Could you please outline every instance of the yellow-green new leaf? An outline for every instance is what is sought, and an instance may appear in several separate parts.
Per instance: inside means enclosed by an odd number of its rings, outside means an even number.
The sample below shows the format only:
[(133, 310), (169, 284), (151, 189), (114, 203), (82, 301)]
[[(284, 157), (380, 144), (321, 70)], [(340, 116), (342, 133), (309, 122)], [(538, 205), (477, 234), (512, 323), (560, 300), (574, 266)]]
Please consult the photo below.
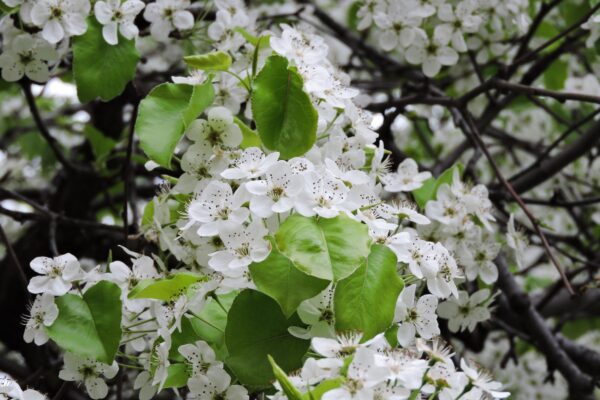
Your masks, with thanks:
[(224, 71), (228, 70), (232, 63), (231, 57), (226, 53), (222, 51), (215, 51), (205, 54), (188, 56), (184, 57), (185, 63), (189, 66), (196, 69), (208, 71)]

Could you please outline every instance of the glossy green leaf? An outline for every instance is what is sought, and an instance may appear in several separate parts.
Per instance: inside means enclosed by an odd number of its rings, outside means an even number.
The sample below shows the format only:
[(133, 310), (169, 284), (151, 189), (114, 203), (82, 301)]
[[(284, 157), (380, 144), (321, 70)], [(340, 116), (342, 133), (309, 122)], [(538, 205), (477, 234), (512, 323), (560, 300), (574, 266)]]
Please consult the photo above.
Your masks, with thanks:
[(217, 296), (219, 303), (213, 298), (208, 298), (200, 314), (196, 317), (190, 319), (192, 326), (200, 338), (212, 344), (222, 344), (224, 341), (224, 334), (227, 322), (227, 314), (238, 292), (231, 292), (226, 294)]
[(295, 70), (288, 68), (288, 61), (284, 57), (273, 55), (268, 58), (263, 68), (254, 80), (251, 101), (252, 110), (259, 134), (263, 143), (268, 149), (280, 152), (281, 158), (287, 159), (302, 155), (310, 149), (316, 140), (316, 135), (318, 115), (308, 95), (303, 91), (303, 79)]
[(294, 265), (306, 274), (322, 279), (338, 281), (352, 274), (361, 264), (370, 252), (370, 239), (367, 226), (358, 222), (343, 214), (333, 218), (304, 217), (298, 214), (289, 217), (280, 227), (275, 236), (277, 246), (284, 255), (293, 261)]
[(246, 125), (243, 121), (236, 117), (234, 117), (234, 121), (240, 129), (242, 133), (243, 138), (239, 148), (245, 149), (251, 147), (261, 147), (261, 142), (260, 137), (257, 132), (256, 132)]
[(444, 171), (437, 179), (432, 177), (425, 181), (422, 187), (411, 192), (416, 202), (421, 209), (423, 209), (428, 201), (436, 199), (437, 190), (441, 184), (446, 183), (451, 184), (453, 179), (454, 169), (458, 167), (459, 175), (464, 171), (464, 167), (461, 163), (457, 163), (452, 167)]
[(206, 279), (205, 277), (199, 275), (188, 273), (177, 273), (167, 278), (155, 279), (149, 279), (139, 282), (130, 292), (128, 297), (134, 299), (140, 299), (144, 298), (155, 299), (166, 301), (186, 291), (193, 284)]
[(188, 125), (194, 120), (213, 102), (214, 95), (213, 84), (209, 81), (201, 85), (193, 85), (166, 83), (156, 86), (140, 104), (135, 127), (135, 131), (140, 140), (140, 145), (148, 157), (164, 167), (169, 168), (174, 151)]
[(169, 359), (178, 361), (183, 362), (185, 361), (184, 357), (180, 354), (178, 350), (180, 346), (193, 343), (201, 339), (193, 327), (192, 323), (189, 318), (183, 317), (181, 320), (181, 329), (175, 329), (171, 336), (171, 347), (169, 353)]
[(225, 52), (221, 51), (214, 51), (206, 54), (187, 56), (184, 59), (185, 63), (189, 66), (196, 69), (210, 71), (224, 71), (228, 70), (231, 65), (232, 61), (231, 56)]
[(268, 354), (268, 359), (270, 363), (275, 377), (280, 384), (283, 391), (289, 400), (302, 400), (302, 395), (296, 387), (292, 384), (287, 375), (277, 364), (272, 357)]
[(175, 363), (168, 366), (167, 372), (168, 374), (162, 389), (175, 388), (185, 387), (190, 376), (190, 372), (188, 366), (184, 363)]
[(49, 337), (53, 340), (63, 349), (78, 355), (91, 358), (107, 364), (111, 364), (118, 348), (122, 336), (121, 325), (122, 302), (120, 298), (121, 290), (116, 284), (106, 281), (100, 281), (85, 292), (82, 297), (70, 293), (55, 299), (59, 311), (59, 315), (52, 325), (46, 328)]
[(128, 82), (134, 78), (140, 56), (136, 49), (134, 40), (129, 40), (119, 35), (119, 42), (115, 45), (108, 44), (102, 36), (102, 26), (91, 16), (87, 21), (88, 29), (82, 36), (73, 36), (73, 73), (77, 88), (79, 100), (84, 103), (99, 97), (106, 102), (122, 93)]
[(250, 264), (250, 270), (253, 281), (259, 290), (273, 298), (278, 302), (286, 317), (290, 317), (296, 310), (302, 301), (309, 299), (315, 296), (325, 289), (328, 285), (330, 281), (317, 278), (306, 274), (298, 269), (291, 260), (278, 250), (276, 243), (272, 240), (272, 250), (268, 257), (262, 262)]
[(296, 314), (290, 319), (286, 318), (275, 301), (266, 295), (254, 290), (244, 290), (235, 299), (229, 312), (225, 334), (226, 343), (229, 354), (226, 364), (230, 367), (241, 383), (253, 387), (267, 387), (274, 378), (274, 374), (268, 359), (269, 354), (282, 369), (287, 372), (301, 367), (303, 357), (309, 346), (309, 341), (299, 339), (288, 333), (288, 327), (302, 325)]
[(370, 254), (363, 264), (350, 276), (340, 281), (335, 288), (334, 299), (334, 306), (337, 330), (358, 330), (364, 333), (363, 339), (368, 339), (386, 330), (392, 323), (397, 299), (404, 285), (396, 270), (397, 259), (393, 251), (382, 245), (373, 245)]

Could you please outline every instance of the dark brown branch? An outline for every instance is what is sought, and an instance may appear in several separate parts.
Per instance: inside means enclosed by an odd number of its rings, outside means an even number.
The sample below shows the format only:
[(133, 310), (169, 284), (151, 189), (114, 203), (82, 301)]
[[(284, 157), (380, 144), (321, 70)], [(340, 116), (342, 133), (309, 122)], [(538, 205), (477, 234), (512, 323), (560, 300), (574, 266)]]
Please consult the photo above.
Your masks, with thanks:
[(550, 365), (559, 370), (569, 384), (569, 391), (571, 398), (584, 399), (594, 399), (593, 393), (594, 387), (591, 377), (583, 372), (566, 353), (543, 319), (533, 306), (528, 296), (519, 286), (510, 272), (502, 252), (495, 260), (499, 272), (498, 283), (515, 315), (521, 322), (522, 328), (526, 330), (539, 349), (546, 357)]
[(530, 211), (517, 192), (509, 182), (503, 175), (486, 146), (475, 124), (467, 110), (458, 110), (459, 115), (456, 116), (462, 129), (465, 134), (470, 136), (471, 138), (483, 153), (491, 166), (497, 178), (518, 204), (530, 221), (535, 231), (540, 238), (543, 246), (545, 250), (561, 277), (566, 287), (571, 294), (575, 294), (573, 289), (558, 260), (554, 255), (551, 249), (545, 234), (539, 226), (535, 217)]
[(27, 294), (28, 298), (31, 297), (27, 289), (28, 284), (28, 280), (23, 267), (19, 260), (5, 231), (0, 223), (0, 239), (6, 248), (6, 252), (14, 267), (15, 271), (19, 277), (19, 278), (22, 283)]
[(37, 107), (36, 102), (31, 90), (31, 84), (25, 81), (22, 85), (24, 94), (33, 118), (38, 129), (43, 138), (45, 139), (53, 152), (56, 158), (63, 166), (67, 171), (87, 174), (92, 173), (92, 170), (76, 165), (66, 158), (62, 152), (57, 141), (50, 133), (46, 127)]
[(554, 156), (539, 161), (538, 165), (527, 172), (517, 177), (513, 177), (509, 179), (513, 187), (517, 193), (524, 193), (542, 183), (560, 171), (566, 166), (591, 150), (600, 140), (600, 121), (597, 121), (582, 135), (570, 144), (565, 147), (562, 151)]

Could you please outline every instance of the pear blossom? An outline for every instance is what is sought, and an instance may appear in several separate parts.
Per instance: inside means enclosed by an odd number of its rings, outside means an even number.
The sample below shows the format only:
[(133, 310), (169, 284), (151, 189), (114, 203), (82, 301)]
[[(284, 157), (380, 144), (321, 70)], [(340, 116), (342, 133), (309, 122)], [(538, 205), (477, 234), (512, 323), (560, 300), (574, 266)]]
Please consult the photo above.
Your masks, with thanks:
[(464, 37), (464, 33), (476, 33), (483, 21), (481, 17), (475, 13), (476, 9), (474, 2), (466, 1), (460, 1), (453, 10), (452, 4), (447, 3), (440, 5), (438, 12), (438, 18), (445, 23), (440, 24), (435, 27), (434, 36), (437, 42), (443, 45), (451, 43), (453, 48), (459, 52), (463, 52), (467, 51), (467, 46)]
[(210, 366), (207, 371), (203, 374), (193, 376), (188, 380), (188, 384), (191, 394), (190, 399), (199, 400), (209, 400), (217, 398), (225, 400), (248, 400), (248, 392), (243, 386), (237, 385), (230, 385), (232, 379), (227, 372), (220, 367)]
[(133, 387), (135, 390), (139, 390), (139, 400), (149, 400), (153, 398), (156, 394), (158, 387), (152, 384), (152, 377), (149, 371), (144, 370), (139, 373), (135, 379)]
[(465, 291), (459, 291), (457, 296), (454, 296), (439, 304), (437, 311), (440, 317), (447, 319), (449, 328), (452, 332), (462, 331), (467, 329), (472, 332), (478, 323), (488, 320), (491, 316), (488, 306), (491, 300), (489, 289), (482, 289), (470, 295)]
[(58, 316), (58, 308), (54, 302), (54, 298), (52, 295), (45, 293), (36, 297), (30, 310), (29, 317), (25, 326), (24, 337), (25, 342), (29, 343), (33, 342), (39, 346), (47, 342), (49, 338), (44, 327), (52, 325)]
[(474, 386), (480, 389), (487, 395), (495, 399), (501, 399), (506, 398), (511, 395), (509, 392), (501, 391), (502, 384), (493, 380), (490, 374), (484, 371), (473, 368), (468, 364), (464, 358), (461, 361), (461, 368), (469, 379), (470, 383)]
[(335, 315), (333, 307), (333, 297), (334, 293), (333, 286), (331, 285), (316, 296), (301, 303), (297, 310), (298, 315), (304, 324), (309, 326), (305, 328), (294, 326), (287, 329), (293, 336), (305, 339), (309, 339), (316, 337), (335, 338)]
[(302, 31), (290, 26), (285, 23), (280, 26), (282, 30), (281, 37), (273, 36), (270, 39), (271, 48), (277, 53), (293, 61), (299, 65), (314, 65), (320, 63), (327, 55), (328, 49), (322, 37), (313, 34), (307, 31)]
[(29, 292), (34, 294), (43, 293), (47, 293), (56, 296), (61, 296), (67, 293), (72, 287), (72, 282), (83, 278), (83, 271), (80, 266), (79, 262), (72, 254), (68, 253), (51, 259), (46, 257), (37, 257), (31, 261), (30, 265), (33, 270), (43, 276), (32, 277), (28, 286)]
[(215, 41), (215, 48), (225, 51), (233, 51), (243, 45), (244, 41), (242, 35), (235, 31), (235, 28), (248, 28), (252, 26), (253, 20), (246, 10), (244, 3), (239, 0), (215, 0), (214, 3), (217, 9), (215, 21), (209, 25), (207, 33), (209, 37)]
[(192, 365), (192, 375), (200, 375), (206, 372), (211, 366), (222, 367), (222, 363), (216, 360), (216, 356), (214, 351), (205, 341), (198, 341), (192, 344), (187, 344), (183, 345), (178, 348), (179, 353)]
[(118, 367), (116, 361), (110, 365), (104, 364), (89, 358), (81, 358), (70, 353), (65, 353), (64, 358), (64, 365), (59, 374), (60, 379), (67, 381), (82, 381), (90, 398), (95, 399), (101, 399), (107, 396), (108, 392), (108, 387), (102, 376), (107, 379), (113, 378), (118, 373)]
[(411, 273), (420, 279), (426, 276), (436, 275), (439, 269), (439, 265), (434, 243), (415, 238), (410, 241), (394, 242), (388, 243), (388, 245), (396, 255), (399, 261), (407, 264)]
[(211, 108), (207, 114), (207, 120), (199, 119), (193, 121), (186, 131), (186, 136), (191, 140), (198, 142), (207, 142), (212, 146), (236, 147), (242, 142), (242, 134), (238, 125), (234, 123), (233, 116), (230, 110), (220, 106)]
[(383, 176), (381, 179), (384, 185), (384, 189), (389, 192), (395, 193), (398, 192), (405, 192), (417, 189), (423, 185), (423, 182), (431, 177), (431, 173), (427, 172), (418, 172), (418, 165), (414, 160), (409, 158), (404, 160), (403, 162), (398, 165), (397, 171)]
[(294, 205), (294, 199), (302, 190), (303, 181), (301, 176), (294, 173), (286, 161), (277, 161), (268, 168), (265, 172), (265, 179), (247, 182), (245, 185), (246, 190), (252, 195), (250, 202), (250, 209), (252, 213), (262, 218), (268, 218), (274, 213), (283, 213), (291, 210)]
[(2, 70), (2, 78), (7, 81), (11, 82), (20, 80), (24, 75), (32, 80), (38, 82), (45, 82), (50, 78), (48, 63), (57, 60), (58, 56), (56, 51), (48, 42), (37, 37), (27, 34), (20, 34), (11, 41), (9, 46), (6, 47), (0, 55), (0, 67)]
[(40, 0), (35, 2), (31, 10), (31, 20), (34, 25), (42, 28), (41, 35), (46, 41), (53, 44), (58, 42), (67, 37), (81, 35), (87, 30), (86, 18), (91, 8), (89, 0)]
[(155, 348), (155, 358), (157, 366), (152, 380), (151, 384), (158, 387), (157, 391), (161, 391), (168, 377), (168, 369), (170, 365), (169, 357), (169, 353), (171, 346), (171, 338), (168, 332), (163, 331), (162, 330), (161, 335), (165, 340)]
[(311, 346), (317, 353), (325, 357), (339, 360), (341, 367), (343, 358), (354, 353), (359, 347), (362, 338), (362, 334), (358, 332), (346, 332), (336, 335), (336, 338), (326, 338), (316, 337), (311, 340)]
[(209, 266), (218, 271), (222, 271), (228, 269), (237, 269), (245, 267), (249, 265), (253, 262), (259, 262), (264, 260), (268, 255), (270, 251), (270, 243), (263, 238), (268, 234), (268, 230), (263, 226), (262, 221), (256, 219), (247, 227), (226, 227), (220, 234), (226, 249), (210, 254)]
[(425, 208), (427, 217), (440, 222), (445, 225), (461, 225), (467, 216), (468, 211), (461, 199), (455, 194), (447, 183), (443, 183), (438, 188), (435, 201), (428, 201)]
[(217, 235), (228, 227), (236, 227), (241, 225), (249, 216), (249, 210), (244, 207), (240, 207), (241, 200), (239, 195), (234, 195), (230, 185), (226, 183), (218, 181), (211, 181), (196, 199), (192, 200), (188, 207), (187, 214), (190, 220), (184, 229), (186, 229), (192, 224), (196, 223), (201, 224), (196, 233), (201, 236), (212, 236)]
[(462, 258), (460, 263), (464, 266), (467, 279), (473, 280), (479, 277), (486, 283), (490, 284), (496, 281), (498, 276), (498, 271), (494, 261), (500, 250), (501, 246), (490, 238), (486, 241), (484, 237), (478, 242), (472, 242), (468, 244), (471, 250), (467, 257)]
[(228, 166), (229, 160), (225, 153), (220, 151), (215, 151), (207, 141), (197, 141), (188, 148), (181, 158), (181, 167), (184, 172), (180, 177), (173, 190), (182, 193), (193, 193), (206, 180), (220, 174)]
[(24, 391), (21, 388), (14, 379), (0, 375), (0, 399), (5, 400), (45, 400), (48, 398), (37, 391), (32, 389), (28, 389)]
[(397, 302), (394, 320), (399, 323), (397, 337), (399, 343), (403, 346), (409, 345), (414, 339), (416, 334), (425, 339), (430, 339), (440, 333), (435, 312), (438, 302), (437, 298), (433, 295), (423, 295), (415, 302), (416, 285), (410, 285), (402, 290)]
[(423, 73), (429, 77), (433, 77), (439, 73), (442, 66), (449, 66), (454, 65), (458, 62), (459, 56), (456, 50), (439, 41), (439, 38), (434, 37), (431, 41), (424, 32), (416, 36), (413, 42), (406, 52), (406, 58), (408, 62), (412, 64), (421, 65)]
[(94, 13), (97, 20), (103, 25), (102, 34), (107, 43), (115, 46), (118, 42), (118, 32), (127, 39), (133, 39), (138, 33), (138, 29), (134, 22), (136, 16), (144, 9), (145, 5), (141, 0), (125, 0), (122, 4), (121, 0), (97, 1), (94, 6)]
[(265, 155), (258, 147), (251, 147), (244, 150), (239, 157), (235, 159), (232, 167), (227, 169), (221, 173), (221, 176), (226, 179), (250, 179), (257, 178), (266, 173), (267, 169), (271, 167), (279, 159), (279, 153), (275, 152)]
[(35, 0), (2, 0), (8, 7), (19, 7), (19, 16), (25, 23), (30, 24), (32, 23), (31, 18), (31, 10), (35, 3)]
[(326, 174), (320, 174), (314, 171), (308, 173), (304, 176), (305, 180), (304, 189), (296, 199), (295, 206), (296, 211), (304, 216), (309, 216), (318, 215), (325, 218), (331, 218), (336, 216), (342, 210), (342, 203), (347, 199), (348, 189), (342, 181)]
[(155, 2), (149, 3), (146, 7), (143, 15), (145, 19), (151, 23), (150, 31), (152, 35), (156, 40), (164, 42), (168, 39), (169, 33), (173, 30), (187, 30), (192, 28), (194, 24), (194, 18), (191, 12), (187, 11), (191, 4), (189, 0), (156, 0)]
[(422, 21), (421, 17), (405, 12), (407, 6), (404, 2), (400, 1), (395, 3), (390, 3), (386, 9), (380, 9), (374, 13), (373, 19), (375, 23), (381, 30), (379, 37), (379, 44), (384, 51), (391, 51), (400, 47), (405, 48), (411, 45), (414, 41)]
[(374, 398), (374, 387), (387, 377), (386, 369), (375, 365), (374, 358), (375, 352), (365, 347), (361, 347), (356, 350), (353, 359), (349, 366), (347, 374), (349, 380), (340, 387), (326, 392), (322, 397), (323, 400), (366, 399)]

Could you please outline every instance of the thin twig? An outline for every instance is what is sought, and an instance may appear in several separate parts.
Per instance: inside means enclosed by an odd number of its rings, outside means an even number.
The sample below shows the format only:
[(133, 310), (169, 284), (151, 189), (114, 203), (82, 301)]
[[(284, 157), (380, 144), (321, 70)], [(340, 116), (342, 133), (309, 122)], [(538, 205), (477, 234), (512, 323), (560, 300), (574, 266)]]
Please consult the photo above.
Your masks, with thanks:
[[(131, 161), (133, 150), (134, 138), (135, 124), (137, 116), (138, 104), (137, 102), (132, 110), (126, 155), (122, 169), (122, 173), (124, 182), (123, 211), (122, 211), (124, 238), (126, 243), (129, 232), (129, 225), (128, 216), (129, 200), (131, 192), (132, 178), (130, 170), (131, 170)], [(133, 203), (131, 207), (136, 207)], [(135, 221), (131, 222), (135, 224)]]
[(5, 230), (0, 223), (0, 239), (4, 244), (6, 248), (7, 253), (12, 262), (21, 281), (23, 285), (28, 297), (30, 297), (29, 291), (27, 289), (28, 284), (28, 280), (23, 267), (19, 260), (15, 251), (7, 236)]
[(546, 237), (540, 228), (535, 217), (530, 211), (519, 195), (514, 189), (507, 179), (504, 177), (482, 139), (480, 134), (468, 111), (457, 109), (466, 125), (463, 130), (467, 135), (469, 130), (473, 140), (483, 153), (494, 171), (496, 176), (514, 199), (519, 205), (530, 221), (534, 229), (541, 240), (545, 250), (561, 277), (566, 287), (572, 296), (576, 294), (557, 259), (552, 252)]
[(66, 170), (70, 172), (87, 173), (91, 173), (91, 170), (73, 164), (65, 157), (61, 150), (57, 141), (50, 133), (46, 127), (37, 107), (36, 102), (31, 90), (31, 84), (25, 81), (22, 85), (24, 94), (33, 118), (38, 129), (43, 138), (44, 138), (50, 147), (58, 161), (63, 165)]

